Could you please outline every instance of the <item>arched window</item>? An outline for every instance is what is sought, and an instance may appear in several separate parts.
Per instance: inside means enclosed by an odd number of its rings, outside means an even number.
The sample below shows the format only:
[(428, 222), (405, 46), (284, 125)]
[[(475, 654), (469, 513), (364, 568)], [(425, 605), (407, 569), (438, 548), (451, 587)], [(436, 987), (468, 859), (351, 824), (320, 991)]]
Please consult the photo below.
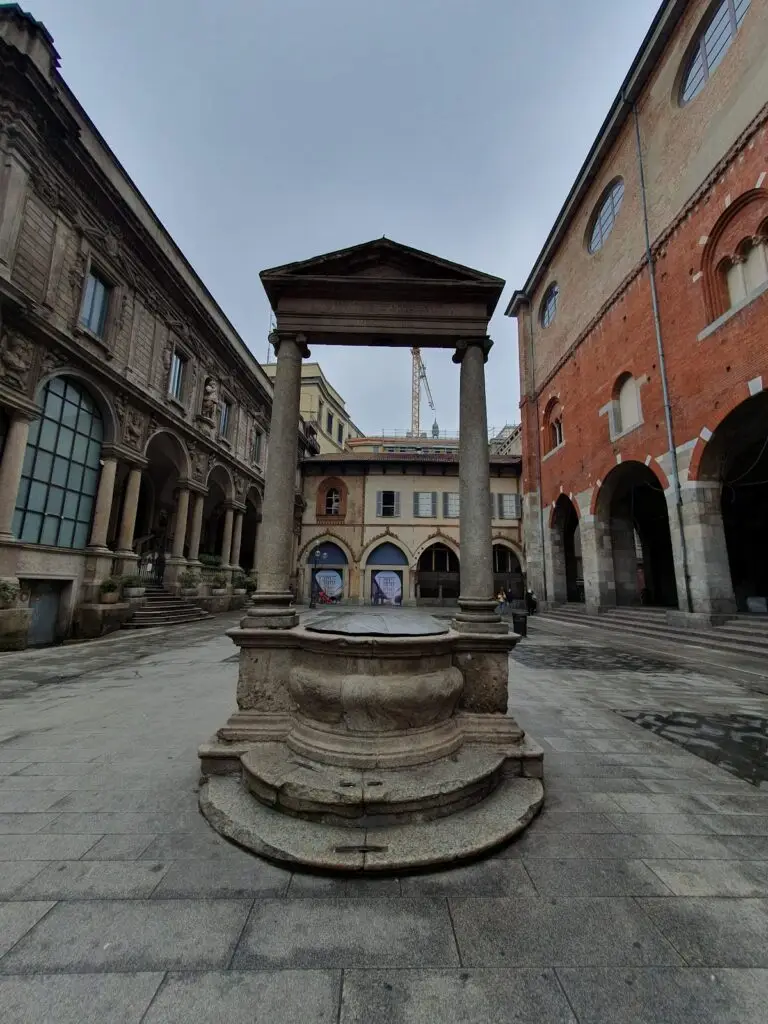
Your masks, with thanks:
[(557, 309), (559, 294), (559, 288), (557, 283), (552, 283), (546, 291), (540, 307), (540, 322), (542, 327), (546, 328), (552, 323), (555, 317)]
[(60, 377), (49, 380), (44, 389), (42, 398), (43, 416), (31, 425), (14, 516), (13, 531), (17, 539), (29, 543), (81, 549), (88, 544), (93, 503), (97, 490), (103, 429), (101, 414), (87, 392), (71, 379)]
[(709, 78), (724, 57), (750, 6), (750, 0), (723, 0), (714, 9), (699, 31), (692, 48), (682, 79), (680, 95), (680, 103), (684, 105), (691, 101), (703, 88)]
[(628, 372), (619, 377), (614, 387), (614, 435), (625, 433), (642, 422), (641, 414), (639, 389), (637, 382)]
[(564, 439), (562, 416), (562, 411), (558, 398), (552, 398), (547, 407), (544, 416), (544, 444), (547, 452), (553, 451), (563, 443)]
[(593, 216), (589, 233), (588, 250), (590, 254), (596, 253), (604, 244), (613, 227), (624, 197), (624, 184), (623, 179), (619, 178), (611, 184), (603, 195)]
[(325, 515), (339, 515), (341, 507), (341, 496), (338, 488), (332, 487), (327, 490), (325, 496)]
[(730, 305), (732, 307), (753, 295), (768, 282), (768, 247), (764, 238), (757, 236), (739, 247), (739, 251), (724, 264), (725, 281)]

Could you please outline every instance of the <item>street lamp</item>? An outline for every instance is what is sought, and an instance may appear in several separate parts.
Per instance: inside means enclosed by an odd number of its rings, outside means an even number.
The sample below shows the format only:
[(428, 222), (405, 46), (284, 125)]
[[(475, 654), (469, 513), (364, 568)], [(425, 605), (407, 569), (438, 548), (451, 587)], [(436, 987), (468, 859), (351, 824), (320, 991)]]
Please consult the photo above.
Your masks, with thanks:
[(312, 557), (312, 571), (311, 590), (309, 608), (311, 609), (316, 607), (317, 595), (319, 589), (316, 576), (318, 567), (321, 562), (327, 558), (327, 552), (322, 551), (319, 545), (314, 549)]

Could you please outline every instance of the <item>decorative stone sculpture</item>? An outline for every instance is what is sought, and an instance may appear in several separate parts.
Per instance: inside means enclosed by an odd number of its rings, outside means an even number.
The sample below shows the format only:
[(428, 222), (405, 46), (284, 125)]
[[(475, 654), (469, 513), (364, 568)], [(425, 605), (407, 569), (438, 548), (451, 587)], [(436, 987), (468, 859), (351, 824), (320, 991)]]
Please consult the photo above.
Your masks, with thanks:
[(212, 377), (208, 377), (205, 382), (201, 408), (201, 415), (208, 420), (214, 421), (219, 400), (217, 383)]

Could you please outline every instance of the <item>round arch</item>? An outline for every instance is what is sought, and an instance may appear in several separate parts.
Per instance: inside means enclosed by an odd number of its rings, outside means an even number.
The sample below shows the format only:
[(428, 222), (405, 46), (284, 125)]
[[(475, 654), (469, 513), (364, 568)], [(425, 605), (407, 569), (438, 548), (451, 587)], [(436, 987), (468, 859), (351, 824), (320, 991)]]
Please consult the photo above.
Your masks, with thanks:
[(628, 460), (615, 466), (603, 481), (595, 500), (595, 517), (610, 542), (616, 605), (649, 604), (664, 607), (678, 607), (677, 585), (667, 504), (662, 483), (656, 471), (644, 463)]
[(101, 384), (86, 372), (74, 367), (64, 366), (41, 377), (35, 389), (35, 398), (38, 404), (46, 386), (50, 381), (59, 378), (70, 378), (76, 384), (84, 389), (97, 407), (102, 418), (102, 427), (103, 431), (102, 444), (113, 444), (118, 438), (118, 421), (112, 396), (102, 388)]
[[(710, 495), (709, 504), (703, 507), (700, 514), (708, 527), (704, 534), (709, 549), (705, 552), (706, 571), (712, 598), (730, 598), (740, 611), (768, 611), (768, 534), (765, 529), (768, 518), (768, 391), (764, 390), (741, 401), (724, 416), (699, 455), (696, 466), (696, 481), (701, 492)], [(733, 595), (718, 593), (718, 567), (720, 578), (730, 579)]]
[(569, 602), (580, 603), (584, 601), (584, 590), (580, 532), (580, 518), (578, 505), (566, 493), (561, 493), (551, 507), (549, 522), (549, 536), (551, 551), (551, 578), (552, 595), (554, 602), (559, 604)]
[(212, 483), (216, 483), (221, 489), (224, 495), (226, 501), (233, 501), (235, 492), (233, 477), (231, 472), (227, 466), (220, 462), (216, 462), (210, 469), (206, 478), (206, 487), (210, 488)]
[(161, 427), (150, 436), (144, 450), (144, 456), (151, 463), (154, 454), (162, 456), (164, 460), (169, 461), (175, 466), (179, 479), (188, 479), (190, 474), (190, 458), (186, 446), (179, 436), (169, 429)]

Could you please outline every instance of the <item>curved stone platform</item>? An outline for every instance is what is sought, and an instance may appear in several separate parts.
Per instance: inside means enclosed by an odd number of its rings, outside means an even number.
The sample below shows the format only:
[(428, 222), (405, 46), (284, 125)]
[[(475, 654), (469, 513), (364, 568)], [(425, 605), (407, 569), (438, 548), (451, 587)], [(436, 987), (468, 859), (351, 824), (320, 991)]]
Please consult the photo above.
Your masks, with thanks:
[(300, 819), (265, 806), (251, 795), (236, 776), (211, 776), (200, 791), (200, 810), (215, 829), (229, 839), (259, 855), (279, 863), (301, 865), (318, 870), (369, 873), (408, 870), (471, 859), (503, 845), (524, 829), (541, 808), (545, 794), (540, 779), (518, 777), (504, 778), (488, 797), (475, 805), (435, 820), (374, 828), (339, 826)]

